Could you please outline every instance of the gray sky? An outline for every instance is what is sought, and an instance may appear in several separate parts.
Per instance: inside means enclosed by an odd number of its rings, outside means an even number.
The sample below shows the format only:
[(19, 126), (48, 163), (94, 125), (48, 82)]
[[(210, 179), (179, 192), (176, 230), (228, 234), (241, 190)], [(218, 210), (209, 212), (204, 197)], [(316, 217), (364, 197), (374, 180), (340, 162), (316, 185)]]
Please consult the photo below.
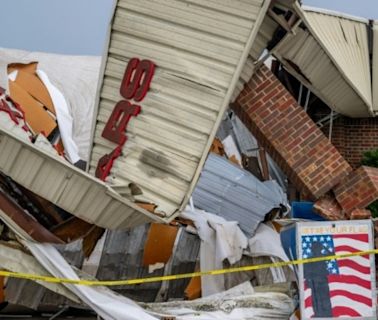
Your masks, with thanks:
[[(5, 47), (29, 50), (73, 54), (101, 55), (107, 27), (110, 17), (110, 10), (112, 6), (113, 0), (1, 0), (1, 11), (0, 28), (2, 32), (0, 39), (0, 46)], [(378, 19), (378, 0), (304, 0), (305, 4), (344, 12), (365, 17)]]
[(30, 50), (72, 54), (101, 55), (113, 0), (1, 0), (1, 9), (0, 30), (2, 30), (0, 38), (0, 46), (5, 47)]
[(307, 5), (316, 7), (325, 8), (342, 12), (371, 19), (378, 19), (378, 0), (303, 0), (303, 3)]

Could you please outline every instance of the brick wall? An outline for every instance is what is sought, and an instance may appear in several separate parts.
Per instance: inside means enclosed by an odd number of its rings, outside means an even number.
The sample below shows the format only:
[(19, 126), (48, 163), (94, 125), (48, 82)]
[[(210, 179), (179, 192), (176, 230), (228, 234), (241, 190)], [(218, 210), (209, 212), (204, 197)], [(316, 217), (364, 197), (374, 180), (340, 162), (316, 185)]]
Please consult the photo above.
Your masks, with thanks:
[(351, 172), (351, 168), (336, 149), (328, 140), (307, 114), (275, 76), (266, 66), (262, 66), (254, 75), (233, 106), (235, 112), (268, 152), (298, 189), (315, 199), (321, 196), (331, 189)]
[(356, 170), (346, 178), (333, 190), (335, 195), (338, 202), (346, 213), (349, 214), (355, 210), (355, 209), (364, 208), (366, 207), (377, 199), (378, 199), (378, 168), (374, 168), (362, 166)]
[(353, 168), (357, 168), (360, 164), (363, 153), (371, 150), (378, 149), (378, 118), (354, 119), (343, 117), (338, 119), (334, 123), (334, 127), (332, 137), (332, 142), (339, 151), (350, 164)]

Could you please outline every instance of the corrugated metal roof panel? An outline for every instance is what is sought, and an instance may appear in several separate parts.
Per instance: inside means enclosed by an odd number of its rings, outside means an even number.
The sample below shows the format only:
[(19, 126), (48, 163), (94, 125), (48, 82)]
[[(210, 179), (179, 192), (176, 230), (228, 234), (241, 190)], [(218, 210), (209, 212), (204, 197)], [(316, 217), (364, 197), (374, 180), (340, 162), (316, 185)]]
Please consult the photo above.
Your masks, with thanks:
[(304, 30), (300, 27), (296, 29), (295, 34), (288, 34), (273, 51), (273, 54), (283, 63), (287, 70), (291, 73), (307, 86), (320, 98), (337, 112), (352, 117), (364, 117), (371, 116), (369, 108), (354, 89), (350, 85), (345, 79), (324, 49), (308, 30)]
[(263, 53), (266, 48), (273, 37), (273, 35), (278, 26), (276, 22), (267, 15), (266, 15), (260, 28), (253, 46), (252, 47), (249, 55), (247, 60), (245, 64), (236, 88), (235, 89), (232, 97), (232, 101), (235, 101), (243, 89), (245, 85), (251, 78), (254, 72), (256, 67), (256, 63)]
[(312, 32), (312, 35), (317, 38), (332, 60), (338, 68), (340, 72), (361, 97), (370, 109), (372, 105), (371, 82), (368, 29), (368, 21), (355, 20), (342, 16), (336, 16), (328, 13), (316, 11), (310, 9), (304, 11), (307, 24)]
[(128, 140), (124, 146), (122, 156), (115, 160), (110, 176), (106, 180), (117, 190), (127, 192), (127, 186), (131, 183), (137, 184), (143, 194), (134, 196), (137, 200), (151, 202), (158, 205), (156, 212), (172, 218), (174, 214), (184, 207), (194, 186), (222, 115), (228, 104), (241, 71), (264, 17), (270, 1), (258, 0), (221, 0), (215, 1), (183, 0), (119, 0), (116, 9), (110, 37), (109, 50), (104, 72), (104, 79), (99, 98), (99, 109), (94, 136), (94, 145), (89, 172), (94, 173), (100, 158), (114, 149), (117, 146), (101, 137), (105, 124), (116, 103), (122, 99), (119, 90), (124, 71), (130, 58), (148, 59), (154, 62), (157, 67), (149, 92), (141, 103), (142, 111), (137, 117), (133, 117), (127, 126)]
[[(143, 266), (143, 259), (145, 243), (149, 230), (149, 224), (145, 224), (127, 231), (116, 230), (107, 232), (98, 267), (96, 278), (100, 280), (110, 280), (131, 279), (164, 275), (164, 268), (156, 270), (150, 274), (147, 266)], [(7, 298), (9, 302), (34, 309), (38, 309), (49, 306), (57, 308), (62, 305), (77, 306), (76, 304), (34, 282), (20, 279), (8, 279), (8, 285)], [(166, 288), (166, 297), (157, 297), (162, 287), (162, 282), (148, 283), (140, 285), (117, 286), (112, 288), (119, 293), (139, 302), (148, 302), (161, 301), (166, 299), (183, 299), (184, 291), (190, 279), (182, 279), (169, 282)], [(180, 274), (193, 272), (198, 259), (201, 241), (198, 236), (188, 233), (183, 226), (178, 236), (177, 246), (171, 257), (171, 269), (169, 274)], [(82, 241), (78, 241), (69, 245), (59, 246), (59, 250), (68, 262), (79, 269), (82, 269), (83, 262)]]
[[(193, 195), (194, 205), (199, 208), (221, 216), (227, 220), (238, 221), (242, 230), (249, 236), (252, 236), (258, 225), (273, 208), (279, 208), (281, 204), (286, 204), (285, 196), (278, 184), (271, 182), (262, 182), (248, 172), (233, 164), (226, 159), (214, 154), (210, 154)], [(281, 193), (281, 197), (276, 195)]]
[(122, 197), (106, 184), (69, 164), (63, 159), (53, 154), (37, 148), (29, 141), (23, 139), (0, 127), (0, 171), (9, 176), (18, 183), (74, 215), (87, 221), (108, 229), (132, 227), (153, 220), (159, 221), (159, 218), (143, 210), (127, 199)]
[[(143, 225), (128, 231), (112, 231), (107, 234), (104, 247), (97, 274), (97, 278), (106, 280), (111, 279), (130, 279), (164, 275), (164, 268), (156, 270), (152, 273), (148, 272), (148, 267), (143, 265), (144, 248), (149, 229), (149, 225)], [(171, 257), (172, 273), (177, 274), (188, 272), (193, 272), (199, 254), (200, 240), (198, 236), (189, 234), (182, 228), (179, 234), (178, 246), (173, 252)], [(152, 302), (157, 299), (161, 302), (162, 297), (156, 297), (162, 286), (161, 282), (138, 285), (126, 286), (116, 286), (116, 291), (129, 297), (137, 301)], [(168, 296), (170, 299), (181, 298), (188, 282), (188, 279), (168, 284)]]
[[(53, 285), (46, 283), (39, 283), (24, 279), (9, 278), (7, 282), (6, 298), (9, 303), (19, 306), (23, 306), (33, 309), (37, 309), (41, 306), (46, 306), (58, 308), (59, 306), (68, 305), (75, 307), (84, 307), (80, 304), (80, 300), (62, 285), (58, 284)], [(13, 254), (13, 258), (17, 257), (18, 263), (22, 266), (24, 265), (24, 272), (28, 272), (43, 275), (50, 275), (39, 263), (33, 256), (23, 252), (21, 248), (17, 250), (16, 248), (9, 247), (8, 243), (1, 243), (1, 254)], [(58, 246), (58, 249), (69, 263), (75, 267), (81, 267), (84, 257), (81, 248), (81, 240), (64, 246)], [(20, 272), (20, 270), (9, 269), (13, 272)]]

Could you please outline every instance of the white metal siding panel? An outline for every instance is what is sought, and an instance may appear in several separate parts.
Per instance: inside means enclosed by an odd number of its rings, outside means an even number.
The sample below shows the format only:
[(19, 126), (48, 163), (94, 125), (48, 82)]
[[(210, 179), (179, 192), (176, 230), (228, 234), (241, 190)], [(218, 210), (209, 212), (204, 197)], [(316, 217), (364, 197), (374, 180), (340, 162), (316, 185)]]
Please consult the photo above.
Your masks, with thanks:
[[(274, 51), (273, 54), (284, 64), (288, 71), (298, 78), (306, 85), (310, 87), (312, 91), (328, 105), (338, 112), (350, 117), (367, 117), (372, 115), (368, 112), (368, 107), (360, 96), (350, 85), (345, 79), (323, 48), (310, 32), (301, 28), (297, 28), (294, 34), (288, 34), (285, 38)], [(289, 63), (294, 63), (300, 70), (300, 72)]]
[(63, 159), (55, 155), (39, 149), (30, 142), (15, 135), (1, 126), (0, 131), (0, 171), (9, 176), (18, 183), (74, 215), (87, 221), (108, 229), (119, 229), (131, 227), (154, 220), (164, 222), (148, 212), (141, 213), (141, 209), (125, 198), (121, 197), (106, 184), (69, 164)]
[(271, 40), (278, 25), (276, 22), (267, 15), (266, 15), (260, 28), (247, 60), (244, 66), (243, 71), (241, 75), (232, 97), (232, 101), (235, 101), (243, 89), (246, 83), (248, 83), (252, 76), (255, 70), (256, 63), (261, 56), (268, 45), (269, 41)]
[(309, 11), (305, 11), (306, 22), (308, 23), (315, 36), (319, 39), (321, 44), (329, 54), (331, 59), (336, 65), (347, 80), (361, 97), (371, 110), (372, 102), (371, 77), (368, 41), (368, 24), (363, 22), (327, 14)]
[(185, 205), (197, 179), (221, 116), (229, 102), (235, 80), (240, 74), (243, 61), (251, 41), (255, 39), (270, 1), (258, 0), (152, 0), (119, 0), (113, 21), (108, 55), (104, 73), (103, 85), (100, 91), (99, 107), (94, 135), (94, 144), (89, 172), (94, 173), (99, 159), (117, 146), (101, 137), (103, 129), (116, 103), (124, 99), (118, 94), (125, 68), (129, 60), (134, 57), (152, 60), (157, 66), (150, 90), (145, 99), (140, 103), (143, 112), (130, 120), (127, 129), (128, 140), (123, 148), (123, 153), (115, 162), (107, 182), (122, 195), (129, 195), (128, 185), (132, 183), (138, 186), (143, 193), (135, 196), (135, 200), (151, 202), (158, 205), (157, 212), (170, 217)]

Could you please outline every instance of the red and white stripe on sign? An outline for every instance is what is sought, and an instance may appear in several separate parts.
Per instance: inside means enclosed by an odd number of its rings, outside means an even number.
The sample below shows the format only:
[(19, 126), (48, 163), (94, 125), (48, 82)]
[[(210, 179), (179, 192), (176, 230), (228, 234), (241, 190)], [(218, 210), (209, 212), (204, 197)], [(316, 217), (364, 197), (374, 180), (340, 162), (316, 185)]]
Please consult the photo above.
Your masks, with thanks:
[[(373, 290), (371, 282), (371, 263), (370, 256), (359, 256), (341, 259), (336, 262), (338, 267), (338, 272), (328, 275), (328, 282), (330, 293), (332, 312), (333, 317), (372, 317), (373, 308)], [(334, 246), (334, 254), (338, 255), (352, 253), (369, 250), (369, 239), (368, 234), (342, 234), (340, 235), (332, 235)], [(304, 298), (305, 304), (305, 317), (310, 318), (314, 317), (314, 312), (312, 302), (312, 294), (311, 289), (307, 286), (305, 281), (305, 294)]]

